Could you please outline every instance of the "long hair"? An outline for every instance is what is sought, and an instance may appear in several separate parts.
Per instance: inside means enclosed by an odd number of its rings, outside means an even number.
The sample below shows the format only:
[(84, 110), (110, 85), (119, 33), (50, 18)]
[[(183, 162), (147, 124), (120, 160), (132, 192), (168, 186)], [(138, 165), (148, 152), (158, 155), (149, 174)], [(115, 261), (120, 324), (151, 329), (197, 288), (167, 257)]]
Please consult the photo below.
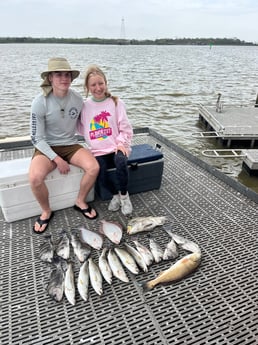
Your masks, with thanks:
[[(89, 79), (91, 76), (97, 75), (101, 76), (104, 80), (107, 87), (107, 80), (105, 75), (103, 71), (96, 65), (89, 65), (87, 69), (85, 74), (84, 87), (86, 95), (87, 98), (89, 94), (89, 89), (88, 85)], [(107, 97), (111, 97), (114, 102), (116, 106), (117, 104), (118, 96), (112, 96), (108, 89), (109, 88), (106, 88), (105, 95)]]

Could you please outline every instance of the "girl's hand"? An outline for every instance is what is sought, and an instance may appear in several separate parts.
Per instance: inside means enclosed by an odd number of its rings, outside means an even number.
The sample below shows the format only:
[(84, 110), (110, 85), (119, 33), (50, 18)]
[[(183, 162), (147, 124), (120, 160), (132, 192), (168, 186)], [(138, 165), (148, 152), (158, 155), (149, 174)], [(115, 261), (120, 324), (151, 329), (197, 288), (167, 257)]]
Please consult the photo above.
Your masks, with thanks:
[(118, 144), (116, 151), (116, 153), (119, 151), (121, 151), (124, 155), (128, 157), (129, 154), (128, 149), (125, 148), (123, 144)]

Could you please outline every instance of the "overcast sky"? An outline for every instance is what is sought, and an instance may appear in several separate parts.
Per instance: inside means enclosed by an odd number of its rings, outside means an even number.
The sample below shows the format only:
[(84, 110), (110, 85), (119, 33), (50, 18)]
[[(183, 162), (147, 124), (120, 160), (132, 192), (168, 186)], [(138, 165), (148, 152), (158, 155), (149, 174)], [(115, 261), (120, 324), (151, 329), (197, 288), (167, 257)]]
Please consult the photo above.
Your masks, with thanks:
[(231, 38), (235, 37), (245, 41), (258, 42), (258, 0), (104, 0), (100, 1), (90, 0), (0, 0), (0, 37), (19, 37), (23, 36), (38, 37), (65, 37), (82, 38), (87, 37), (141, 39), (171, 38)]

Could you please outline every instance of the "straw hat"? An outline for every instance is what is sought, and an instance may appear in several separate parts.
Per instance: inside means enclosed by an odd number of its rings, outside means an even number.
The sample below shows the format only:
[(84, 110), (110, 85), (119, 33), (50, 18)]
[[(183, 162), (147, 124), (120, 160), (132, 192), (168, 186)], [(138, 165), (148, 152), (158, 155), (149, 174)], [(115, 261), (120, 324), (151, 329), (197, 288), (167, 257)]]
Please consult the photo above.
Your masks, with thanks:
[(65, 58), (50, 58), (48, 62), (48, 70), (41, 73), (41, 78), (44, 79), (47, 77), (49, 73), (54, 72), (58, 72), (56, 71), (63, 72), (71, 72), (72, 74), (72, 80), (73, 80), (79, 76), (80, 72), (81, 71), (76, 70), (72, 70), (69, 63), (68, 62)]

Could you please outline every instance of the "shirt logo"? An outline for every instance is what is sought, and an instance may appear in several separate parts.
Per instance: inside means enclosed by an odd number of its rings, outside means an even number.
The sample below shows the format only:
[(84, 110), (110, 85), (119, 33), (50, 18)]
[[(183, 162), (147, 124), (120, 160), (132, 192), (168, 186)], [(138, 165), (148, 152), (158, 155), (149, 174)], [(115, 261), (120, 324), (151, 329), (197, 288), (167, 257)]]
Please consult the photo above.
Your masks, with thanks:
[(78, 117), (79, 113), (77, 109), (78, 108), (73, 107), (72, 108), (71, 107), (69, 111), (69, 115), (72, 119), (76, 119)]
[(110, 113), (106, 111), (102, 111), (101, 113), (95, 116), (92, 120), (90, 124), (90, 130), (89, 135), (91, 140), (96, 140), (94, 139), (103, 140), (107, 138), (107, 137), (112, 135), (112, 128), (109, 127), (108, 119), (111, 115)]

